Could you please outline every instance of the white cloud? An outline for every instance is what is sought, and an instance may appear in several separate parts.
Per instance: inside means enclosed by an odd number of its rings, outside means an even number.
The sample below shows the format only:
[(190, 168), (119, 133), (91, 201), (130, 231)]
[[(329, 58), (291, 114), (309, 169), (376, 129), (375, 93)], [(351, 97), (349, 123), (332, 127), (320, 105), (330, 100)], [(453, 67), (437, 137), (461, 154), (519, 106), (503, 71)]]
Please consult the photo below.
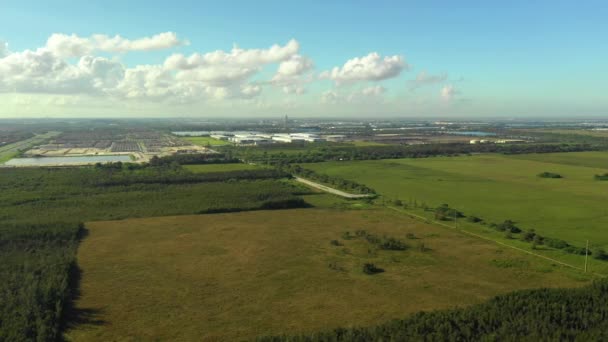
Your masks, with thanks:
[(361, 81), (378, 81), (391, 78), (396, 77), (404, 70), (409, 69), (409, 65), (405, 61), (403, 57), (398, 55), (382, 57), (377, 52), (372, 52), (366, 56), (354, 58), (349, 60), (341, 67), (335, 67), (330, 71), (325, 71), (320, 74), (320, 78), (333, 80), (337, 85)]
[(8, 55), (8, 44), (6, 42), (0, 41), (0, 58), (2, 58)]
[(339, 102), (342, 98), (342, 96), (335, 91), (333, 90), (329, 90), (324, 92), (323, 92), (321, 96), (321, 102), (327, 104), (335, 104)]
[(386, 91), (386, 88), (378, 85), (374, 86), (370, 86), (347, 93), (334, 90), (329, 90), (323, 93), (321, 97), (321, 102), (328, 104), (349, 103), (353, 104), (376, 103), (383, 101), (383, 95)]
[(116, 53), (122, 53), (130, 51), (146, 51), (166, 49), (181, 45), (188, 44), (188, 42), (179, 39), (175, 33), (171, 32), (165, 32), (149, 37), (145, 37), (133, 40), (126, 39), (118, 35), (111, 37), (107, 35), (99, 34), (95, 34), (88, 38), (80, 37), (76, 35), (56, 34), (51, 35), (47, 41), (46, 48), (57, 56), (64, 57), (77, 57), (89, 55), (96, 51), (100, 51)]
[(314, 65), (312, 61), (308, 58), (300, 55), (292, 55), (289, 59), (282, 62), (279, 65), (277, 72), (272, 80), (279, 81), (289, 80), (295, 77), (299, 76), (312, 69)]
[(451, 101), (454, 97), (460, 93), (453, 85), (445, 85), (440, 91), (440, 95), (443, 100), (447, 101)]
[(361, 95), (366, 96), (377, 96), (381, 95), (386, 92), (386, 88), (378, 85), (377, 86), (373, 86), (367, 87), (361, 90)]
[(305, 93), (307, 91), (306, 90), (303, 86), (295, 84), (288, 84), (290, 85), (285, 85), (281, 87), (282, 91), (286, 94), (293, 94), (300, 95)]
[(267, 49), (254, 49), (244, 50), (236, 46), (229, 52), (218, 50), (204, 54), (196, 53), (188, 57), (181, 54), (175, 54), (167, 58), (164, 65), (167, 69), (176, 70), (189, 70), (199, 68), (204, 68), (218, 66), (226, 66), (246, 68), (257, 68), (263, 65), (280, 62), (286, 60), (297, 53), (299, 49), (299, 43), (292, 39), (284, 46), (274, 45)]
[(251, 84), (247, 84), (241, 87), (241, 94), (245, 97), (249, 98), (257, 96), (261, 93), (262, 89), (259, 85)]
[(420, 71), (422, 72), (418, 73), (415, 79), (409, 81), (411, 90), (424, 86), (442, 83), (446, 81), (448, 77), (447, 73), (443, 73), (438, 75), (433, 75), (429, 74), (425, 71)]

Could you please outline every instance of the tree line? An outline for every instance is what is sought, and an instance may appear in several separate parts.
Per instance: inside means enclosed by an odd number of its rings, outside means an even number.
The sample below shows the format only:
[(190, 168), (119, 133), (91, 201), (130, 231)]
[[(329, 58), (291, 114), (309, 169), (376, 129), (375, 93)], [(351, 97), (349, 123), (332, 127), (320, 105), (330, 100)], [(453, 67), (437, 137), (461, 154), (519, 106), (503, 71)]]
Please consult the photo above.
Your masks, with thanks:
[(343, 190), (363, 194), (374, 194), (375, 192), (373, 189), (362, 184), (336, 176), (331, 176), (318, 173), (312, 170), (303, 168), (299, 165), (282, 165), (278, 169), (286, 171), (310, 180), (314, 180), (334, 187)]
[(270, 336), (257, 338), (257, 342), (312, 342), (365, 341), (554, 341), (602, 341), (608, 339), (608, 280), (600, 280), (583, 288), (523, 290), (495, 297), (484, 303), (464, 308), (418, 313), (406, 318), (375, 326), (367, 327), (339, 328), (332, 330), (299, 335)]

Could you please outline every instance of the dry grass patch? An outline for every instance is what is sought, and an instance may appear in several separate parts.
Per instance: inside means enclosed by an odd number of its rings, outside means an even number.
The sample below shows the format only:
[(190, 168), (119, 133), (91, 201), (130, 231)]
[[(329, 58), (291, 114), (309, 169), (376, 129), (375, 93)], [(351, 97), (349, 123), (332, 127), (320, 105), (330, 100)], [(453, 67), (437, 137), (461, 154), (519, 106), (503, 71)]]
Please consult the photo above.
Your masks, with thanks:
[[(218, 341), (242, 340), (269, 334), (311, 332), (341, 326), (377, 324), (421, 310), (431, 310), (478, 303), (494, 295), (524, 288), (583, 285), (587, 280), (570, 271), (513, 251), (445, 229), (411, 220), (398, 213), (378, 210), (347, 211), (310, 209), (190, 216), (164, 217), (88, 223), (89, 235), (79, 247), (78, 261), (83, 273), (78, 311), (94, 313), (86, 319), (94, 323), (78, 325), (66, 333), (68, 339), (80, 341), (191, 340)], [(361, 238), (345, 239), (344, 231), (354, 232), (361, 229), (378, 236), (389, 236), (404, 242), (410, 247), (404, 251), (383, 250)], [(366, 262), (385, 269), (383, 273), (367, 275), (361, 269)]]

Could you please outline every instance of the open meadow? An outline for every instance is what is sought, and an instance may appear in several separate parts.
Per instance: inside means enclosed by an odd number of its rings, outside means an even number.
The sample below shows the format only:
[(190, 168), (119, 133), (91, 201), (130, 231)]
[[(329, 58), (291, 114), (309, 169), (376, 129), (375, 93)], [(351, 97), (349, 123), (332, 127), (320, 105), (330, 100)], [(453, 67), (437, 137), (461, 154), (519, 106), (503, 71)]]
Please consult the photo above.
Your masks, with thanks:
[[(469, 156), (346, 162), (333, 162), (303, 165), (307, 168), (332, 176), (338, 176), (370, 186), (388, 200), (401, 199), (406, 205), (433, 208), (445, 203), (469, 216), (476, 216), (488, 223), (500, 223), (506, 220), (512, 220), (523, 230), (533, 229), (542, 236), (561, 239), (576, 247), (584, 247), (588, 238), (592, 248), (608, 248), (608, 211), (605, 204), (608, 195), (608, 182), (595, 180), (594, 175), (607, 173), (608, 167), (608, 152), (584, 152), (577, 153), (536, 154), (507, 156), (490, 154)], [(563, 178), (542, 178), (537, 175), (543, 172), (558, 173)], [(607, 262), (594, 261), (604, 274), (608, 271)], [(477, 227), (483, 231), (491, 231), (486, 227)], [(571, 255), (564, 255), (569, 261), (573, 260)], [(583, 259), (576, 262), (582, 266)], [(517, 245), (519, 241), (511, 241)]]
[[(431, 310), (479, 303), (492, 296), (519, 289), (543, 287), (577, 287), (588, 283), (589, 278), (575, 271), (450, 230), (412, 220), (397, 212), (375, 209), (353, 210), (297, 209), (291, 210), (167, 217), (91, 222), (86, 224), (88, 236), (81, 243), (77, 258), (82, 274), (79, 298), (70, 318), (75, 323), (65, 335), (69, 341), (135, 341), (139, 340), (204, 341), (236, 341), (269, 334), (311, 332), (345, 326), (378, 324), (422, 310)], [(366, 263), (374, 264), (372, 268), (363, 268)]]

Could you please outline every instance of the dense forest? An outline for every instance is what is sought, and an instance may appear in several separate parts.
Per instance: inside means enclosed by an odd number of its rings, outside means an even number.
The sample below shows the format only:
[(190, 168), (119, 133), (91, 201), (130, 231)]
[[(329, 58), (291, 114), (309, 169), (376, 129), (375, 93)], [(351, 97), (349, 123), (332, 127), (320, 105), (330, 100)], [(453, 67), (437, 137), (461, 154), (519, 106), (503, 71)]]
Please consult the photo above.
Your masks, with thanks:
[(307, 206), (299, 195), (308, 190), (281, 180), (288, 174), (268, 169), (227, 172), (223, 174), (193, 174), (173, 163), (141, 167), (118, 163), (88, 168), (34, 168), (0, 169), (0, 273), (0, 341), (52, 341), (58, 337), (62, 315), (70, 297), (70, 284), (76, 270), (75, 257), (79, 237), (87, 233), (81, 222), (152, 216), (222, 212), (261, 209), (280, 209)]
[(482, 304), (469, 307), (449, 310), (418, 313), (408, 318), (372, 327), (350, 328), (341, 328), (330, 331), (314, 333), (304, 335), (264, 337), (258, 339), (259, 342), (306, 342), (365, 341), (588, 341), (604, 341), (608, 339), (608, 281), (602, 280), (583, 288), (565, 289), (544, 289), (519, 291), (496, 297)]

